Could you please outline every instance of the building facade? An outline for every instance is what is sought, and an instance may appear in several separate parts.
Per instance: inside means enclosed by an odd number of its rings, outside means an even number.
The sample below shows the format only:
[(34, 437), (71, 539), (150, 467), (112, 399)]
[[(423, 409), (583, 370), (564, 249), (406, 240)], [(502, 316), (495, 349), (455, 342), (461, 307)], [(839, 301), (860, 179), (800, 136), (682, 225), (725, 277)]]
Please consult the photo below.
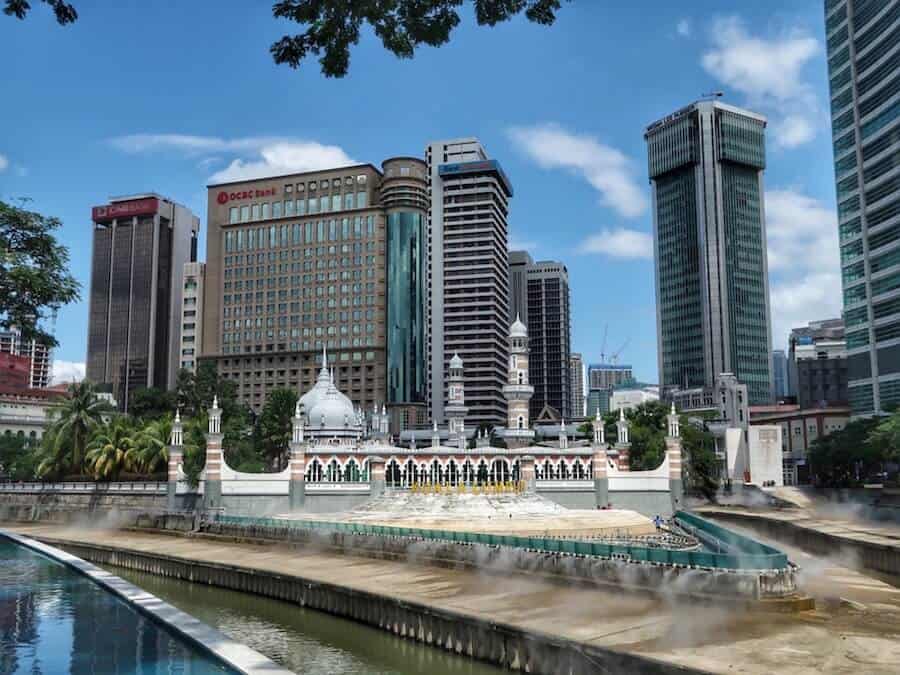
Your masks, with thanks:
[(179, 368), (196, 374), (198, 358), (202, 343), (203, 329), (203, 301), (205, 281), (205, 263), (197, 262), (190, 262), (184, 264), (182, 292), (182, 302), (180, 336), (180, 359)]
[(620, 385), (629, 383), (634, 380), (632, 366), (626, 364), (604, 363), (588, 365), (588, 387), (590, 390), (599, 389), (612, 389)]
[(848, 365), (848, 395), (854, 415), (873, 414), (900, 403), (900, 259), (896, 246), (900, 238), (900, 162), (900, 42), (897, 37), (900, 26), (900, 3), (888, 0), (828, 0), (824, 1), (831, 103), (832, 124)]
[(766, 120), (760, 115), (715, 101), (701, 101), (692, 104), (650, 125), (645, 132), (653, 197), (655, 261), (660, 384), (665, 388), (712, 386), (719, 373), (730, 372), (747, 384), (752, 402), (767, 403), (772, 397), (771, 337), (763, 189)]
[(109, 204), (92, 208), (93, 244), (86, 372), (87, 378), (113, 394), (123, 409), (127, 411), (130, 392), (138, 388), (149, 387), (168, 389), (173, 388), (180, 361), (182, 294), (184, 264), (195, 259), (200, 220), (187, 208), (155, 194), (149, 193), (111, 199)]
[(51, 349), (35, 340), (23, 340), (20, 330), (14, 329), (0, 332), (0, 354), (9, 354), (13, 356), (24, 357), (28, 359), (28, 387), (36, 389), (46, 388), (50, 386), (52, 379), (52, 369), (53, 361)]
[(844, 406), (848, 404), (848, 364), (843, 321), (839, 318), (821, 321), (810, 322), (807, 326), (793, 329), (789, 337), (788, 368), (791, 390), (802, 409), (831, 406)]
[(577, 410), (572, 406), (571, 375), (570, 367), (571, 347), (570, 293), (567, 268), (562, 263), (553, 261), (533, 261), (528, 253), (523, 251), (511, 251), (509, 255), (510, 303), (510, 319), (519, 318), (528, 329), (530, 344), (530, 380), (535, 390), (530, 406), (531, 417), (536, 419), (542, 410), (549, 405), (556, 413), (556, 417), (568, 418), (582, 414), (580, 405)]
[(573, 352), (570, 356), (569, 364), (571, 400), (571, 409), (573, 417), (581, 417), (586, 415), (585, 404), (585, 371), (583, 358), (581, 354)]
[(782, 398), (790, 395), (790, 381), (788, 375), (788, 364), (787, 357), (783, 349), (777, 349), (772, 351), (773, 383), (773, 393), (776, 398)]
[(507, 221), (509, 201), (513, 195), (512, 186), (498, 162), (489, 158), (476, 138), (431, 142), (426, 148), (429, 209), (428, 214), (428, 386), (431, 415), (438, 423), (443, 423), (447, 373), (450, 356), (457, 353), (466, 362), (466, 390), (471, 422), (475, 424), (502, 425), (506, 419), (506, 406), (502, 391), (507, 376), (509, 287), (507, 239), (508, 233)]
[(395, 426), (421, 423), (417, 411), (424, 413), (424, 308), (425, 164), (417, 158), (393, 158), (385, 161), (381, 171), (368, 164), (209, 186), (209, 226), (203, 312), (202, 359), (214, 361), (220, 374), (236, 382), (239, 399), (258, 412), (272, 388), (310, 389), (316, 381), (318, 360), (324, 348), (331, 354), (334, 379), (359, 409), (388, 406)]

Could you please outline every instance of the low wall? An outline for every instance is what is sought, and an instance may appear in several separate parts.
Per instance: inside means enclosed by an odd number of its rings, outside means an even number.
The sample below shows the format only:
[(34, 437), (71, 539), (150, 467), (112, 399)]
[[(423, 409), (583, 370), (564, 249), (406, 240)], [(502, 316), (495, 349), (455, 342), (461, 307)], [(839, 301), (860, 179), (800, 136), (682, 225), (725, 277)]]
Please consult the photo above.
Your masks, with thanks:
[(760, 534), (798, 547), (808, 552), (826, 557), (838, 555), (843, 552), (850, 552), (863, 568), (900, 577), (900, 546), (888, 546), (877, 543), (843, 537), (814, 529), (784, 519), (768, 518), (763, 514), (756, 514), (733, 512), (725, 510), (703, 509), (703, 516), (718, 521), (746, 526)]
[(100, 514), (114, 516), (120, 513), (124, 518), (128, 514), (135, 514), (166, 510), (166, 495), (150, 494), (108, 494), (100, 492), (75, 494), (52, 492), (30, 493), (14, 493), (0, 492), (0, 521), (29, 521), (44, 520), (52, 522), (72, 522), (78, 519), (85, 519), (91, 514)]
[(117, 566), (148, 573), (265, 596), (349, 619), (388, 631), (400, 636), (517, 671), (552, 674), (564, 672), (573, 675), (591, 674), (600, 672), (659, 673), (689, 673), (702, 672), (633, 654), (623, 653), (513, 626), (486, 621), (470, 615), (443, 610), (386, 595), (380, 595), (296, 576), (272, 573), (237, 566), (195, 561), (160, 554), (148, 555), (140, 552), (56, 540), (58, 545), (78, 556), (98, 564)]

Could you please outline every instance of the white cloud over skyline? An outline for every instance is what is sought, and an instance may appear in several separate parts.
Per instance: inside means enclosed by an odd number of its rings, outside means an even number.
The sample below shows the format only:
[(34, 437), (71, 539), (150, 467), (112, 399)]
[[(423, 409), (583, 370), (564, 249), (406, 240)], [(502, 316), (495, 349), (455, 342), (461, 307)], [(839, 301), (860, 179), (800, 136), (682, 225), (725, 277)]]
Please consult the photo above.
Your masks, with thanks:
[(644, 190), (638, 182), (636, 164), (633, 160), (617, 149), (604, 144), (591, 135), (573, 133), (556, 124), (542, 124), (531, 126), (515, 126), (506, 131), (515, 145), (541, 167), (547, 169), (564, 169), (579, 175), (600, 193), (600, 202), (628, 219), (639, 216), (647, 210), (648, 202)]
[(52, 369), (52, 375), (51, 380), (52, 384), (69, 383), (75, 381), (81, 382), (85, 377), (86, 367), (84, 362), (76, 362), (54, 359)]
[(218, 161), (228, 161), (227, 166), (208, 177), (211, 183), (236, 181), (294, 172), (310, 171), (351, 165), (357, 162), (338, 146), (323, 144), (313, 140), (285, 137), (248, 137), (227, 139), (218, 137), (177, 134), (146, 134), (142, 133), (112, 138), (110, 143), (119, 150), (133, 154), (160, 152), (175, 152), (187, 157), (199, 157), (200, 166), (207, 167)]
[(701, 65), (709, 74), (746, 97), (745, 104), (771, 117), (771, 133), (776, 144), (786, 148), (793, 148), (812, 140), (823, 123), (819, 102), (813, 87), (803, 76), (804, 67), (821, 52), (821, 44), (805, 30), (795, 27), (770, 36), (752, 35), (739, 17), (730, 16), (713, 19), (710, 32), (711, 47), (702, 54)]
[(687, 18), (682, 18), (677, 22), (676, 27), (676, 31), (679, 36), (687, 38), (692, 35), (692, 26), (691, 21)]
[(0, 155), (0, 171), (2, 171), (6, 170), (9, 166), (9, 161), (5, 155), (1, 154)]
[(773, 349), (785, 348), (788, 334), (792, 328), (804, 325), (812, 320), (841, 317), (842, 295), (836, 213), (817, 200), (794, 188), (772, 189), (766, 193), (767, 245), (768, 256)]
[(599, 254), (614, 258), (653, 260), (653, 236), (646, 232), (624, 228), (617, 228), (613, 230), (606, 229), (583, 240), (579, 246), (579, 252)]

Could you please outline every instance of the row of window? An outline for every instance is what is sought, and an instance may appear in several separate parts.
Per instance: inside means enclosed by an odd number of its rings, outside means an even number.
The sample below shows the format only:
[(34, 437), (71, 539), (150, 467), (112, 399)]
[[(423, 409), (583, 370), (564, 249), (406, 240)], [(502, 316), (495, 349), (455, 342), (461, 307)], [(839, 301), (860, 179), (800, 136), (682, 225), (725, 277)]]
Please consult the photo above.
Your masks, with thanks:
[(303, 224), (297, 223), (290, 225), (286, 224), (279, 226), (273, 225), (266, 227), (231, 230), (225, 233), (225, 253), (271, 249), (296, 245), (328, 242), (345, 241), (367, 237), (373, 237), (375, 233), (374, 217), (370, 215), (365, 217), (360, 217), (313, 221), (309, 221)]
[(337, 339), (324, 341), (304, 342), (295, 341), (280, 343), (257, 344), (253, 345), (227, 344), (222, 346), (222, 354), (243, 354), (251, 352), (269, 352), (289, 350), (294, 351), (322, 350), (323, 345), (329, 349), (364, 347), (376, 347), (375, 337), (365, 337), (367, 338)]
[[(301, 279), (304, 286), (302, 296), (307, 297), (313, 296), (313, 292), (309, 285), (316, 281), (325, 281), (325, 273), (319, 273), (315, 275), (311, 274), (263, 278), (231, 281), (224, 281), (223, 288), (225, 292), (249, 290), (275, 289), (276, 287), (285, 289), (289, 286), (297, 288), (301, 286)], [(341, 273), (349, 280), (351, 276), (356, 279), (362, 279), (364, 270), (354, 270), (352, 276), (350, 271), (345, 271)], [(370, 266), (365, 272), (365, 278), (376, 279), (376, 270)], [(374, 265), (374, 256), (368, 256), (365, 261), (370, 265)], [(361, 284), (355, 284), (353, 292), (361, 291)], [(315, 295), (320, 296), (325, 295), (323, 291), (316, 289)], [(328, 294), (333, 295), (335, 291), (329, 288)], [(343, 289), (346, 284), (341, 287), (341, 292), (351, 292)], [(285, 290), (281, 297), (288, 297)], [(338, 272), (331, 272), (330, 275), (336, 276)], [(274, 300), (274, 293), (270, 293), (270, 297)], [(299, 294), (292, 294), (292, 297), (299, 297)]]
[(367, 208), (368, 204), (367, 192), (362, 191), (357, 193), (349, 192), (343, 194), (324, 195), (320, 197), (314, 197), (282, 200), (230, 207), (229, 212), (229, 223), (233, 224), (264, 220), (285, 218), (305, 215)]

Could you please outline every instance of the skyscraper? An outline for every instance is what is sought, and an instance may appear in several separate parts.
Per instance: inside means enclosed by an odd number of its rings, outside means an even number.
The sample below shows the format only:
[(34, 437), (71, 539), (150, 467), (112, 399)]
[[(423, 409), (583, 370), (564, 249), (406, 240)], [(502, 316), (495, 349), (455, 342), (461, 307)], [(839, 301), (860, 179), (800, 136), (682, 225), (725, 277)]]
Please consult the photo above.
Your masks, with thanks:
[(773, 373), (773, 393), (776, 398), (789, 396), (790, 392), (788, 373), (788, 362), (784, 349), (777, 349), (772, 351)]
[(584, 362), (581, 354), (572, 352), (570, 356), (571, 407), (571, 416), (578, 417), (585, 415), (585, 385)]
[(509, 251), (509, 292), (510, 304), (509, 316), (513, 321), (517, 315), (527, 326), (528, 312), (527, 271), (535, 263), (528, 251)]
[(545, 406), (550, 406), (563, 418), (575, 416), (571, 407), (570, 356), (571, 352), (570, 335), (570, 295), (567, 268), (561, 263), (554, 261), (539, 261), (527, 267), (527, 319), (523, 319), (528, 329), (530, 348), (530, 381), (534, 388), (534, 395), (530, 402), (531, 416), (536, 419)]
[(660, 383), (663, 388), (713, 386), (718, 374), (732, 372), (748, 387), (751, 404), (762, 404), (771, 400), (771, 338), (762, 173), (765, 167), (765, 117), (716, 101), (701, 101), (692, 104), (650, 125), (645, 132), (653, 197), (655, 262)]
[(900, 3), (895, 0), (828, 0), (824, 1), (831, 99), (832, 125), (842, 271), (848, 378), (848, 397), (855, 416), (882, 411), (900, 401), (900, 309), (896, 294), (900, 286), (900, 262), (895, 245), (900, 236), (900, 174), (895, 170), (900, 164), (900, 31)]
[(180, 336), (184, 263), (195, 260), (199, 220), (189, 209), (153, 193), (112, 198), (108, 204), (92, 208), (93, 245), (86, 374), (88, 379), (111, 390), (123, 410), (127, 410), (130, 393), (137, 388), (150, 387), (169, 389), (173, 387), (180, 362)]
[(220, 373), (236, 382), (239, 400), (260, 411), (271, 388), (287, 387), (306, 392), (315, 383), (324, 347), (333, 366), (336, 385), (348, 394), (354, 405), (368, 411), (386, 404), (391, 415), (392, 433), (425, 422), (425, 219), (427, 203), (424, 161), (418, 158), (400, 157), (384, 160), (381, 172), (371, 164), (352, 166), (209, 186), (209, 224), (204, 301), (202, 360), (214, 360)]
[(179, 368), (196, 374), (197, 360), (203, 340), (203, 302), (206, 268), (205, 263), (193, 261), (184, 264), (182, 302), (182, 316), (180, 329), (180, 345)]
[(431, 414), (436, 421), (443, 422), (448, 364), (452, 355), (457, 352), (465, 363), (465, 386), (471, 423), (505, 424), (506, 404), (502, 390), (507, 378), (509, 310), (507, 235), (508, 203), (513, 194), (512, 186), (498, 162), (489, 158), (476, 138), (431, 142), (426, 148), (429, 203), (428, 222), (428, 361), (428, 385)]

